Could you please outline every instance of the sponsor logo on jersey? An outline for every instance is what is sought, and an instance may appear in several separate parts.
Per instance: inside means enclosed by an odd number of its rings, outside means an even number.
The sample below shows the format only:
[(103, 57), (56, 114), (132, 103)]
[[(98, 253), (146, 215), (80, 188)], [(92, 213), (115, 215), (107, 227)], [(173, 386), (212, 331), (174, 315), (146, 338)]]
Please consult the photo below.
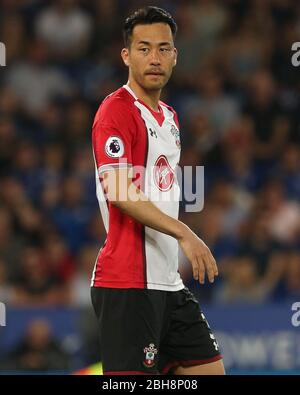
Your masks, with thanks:
[(174, 182), (174, 176), (175, 178), (174, 172), (169, 163), (167, 159), (164, 155), (161, 155), (156, 161), (154, 167), (153, 173), (154, 179), (155, 185), (156, 185), (158, 189), (164, 192), (170, 190)]
[(149, 368), (153, 367), (155, 364), (155, 360), (154, 362), (155, 357), (158, 352), (158, 351), (153, 343), (150, 343), (149, 346), (144, 348), (145, 358), (143, 362), (144, 366), (148, 367)]
[(117, 158), (121, 157), (124, 153), (124, 146), (123, 142), (121, 138), (114, 136), (112, 136), (108, 138), (105, 145), (105, 151), (108, 157)]

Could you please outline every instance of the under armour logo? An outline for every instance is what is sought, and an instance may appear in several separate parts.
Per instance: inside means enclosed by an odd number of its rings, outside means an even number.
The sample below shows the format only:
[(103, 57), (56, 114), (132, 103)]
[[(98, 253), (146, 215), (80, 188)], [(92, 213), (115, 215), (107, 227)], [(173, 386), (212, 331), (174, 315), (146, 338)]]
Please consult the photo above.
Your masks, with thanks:
[(157, 138), (157, 136), (156, 131), (151, 129), (152, 128), (149, 128), (150, 134), (151, 136)]

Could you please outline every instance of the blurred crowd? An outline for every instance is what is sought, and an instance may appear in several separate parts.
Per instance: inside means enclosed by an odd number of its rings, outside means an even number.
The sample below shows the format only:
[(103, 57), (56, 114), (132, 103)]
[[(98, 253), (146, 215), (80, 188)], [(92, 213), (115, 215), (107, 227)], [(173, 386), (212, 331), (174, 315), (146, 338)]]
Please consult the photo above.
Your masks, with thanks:
[[(181, 256), (180, 268), (184, 280), (202, 302), (223, 304), (295, 300), (300, 297), (300, 69), (291, 65), (291, 45), (300, 39), (300, 3), (296, 0), (176, 0), (172, 1), (78, 0), (2, 0), (0, 8), (0, 41), (6, 45), (6, 65), (0, 71), (0, 301), (16, 306), (90, 306), (89, 283), (97, 253), (106, 238), (95, 193), (94, 168), (91, 146), (91, 127), (94, 115), (102, 99), (127, 81), (127, 70), (121, 62), (122, 35), (121, 28), (125, 15), (143, 5), (159, 5), (173, 13), (179, 28), (176, 44), (179, 52), (179, 61), (162, 99), (175, 107), (181, 123), (182, 165), (205, 166), (205, 208), (199, 213), (186, 213), (182, 204), (181, 218), (209, 245), (219, 265), (220, 277), (214, 285), (198, 286), (192, 279), (190, 264)], [(47, 337), (47, 330), (40, 324), (41, 337)]]

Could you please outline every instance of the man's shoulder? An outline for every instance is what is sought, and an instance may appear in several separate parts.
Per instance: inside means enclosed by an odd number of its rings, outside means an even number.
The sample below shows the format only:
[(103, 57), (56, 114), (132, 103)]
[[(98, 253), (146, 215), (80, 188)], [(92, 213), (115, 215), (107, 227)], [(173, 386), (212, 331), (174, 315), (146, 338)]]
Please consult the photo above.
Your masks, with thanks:
[(176, 114), (176, 113), (175, 109), (171, 106), (160, 100), (159, 103), (162, 107), (163, 106), (173, 113)]
[(170, 112), (173, 114), (174, 120), (178, 128), (179, 128), (179, 124), (178, 117), (177, 113), (173, 107), (169, 105), (162, 101), (159, 101), (159, 104), (164, 107)]
[(121, 109), (131, 107), (134, 103), (134, 99), (124, 87), (120, 87), (119, 89), (112, 93), (107, 96), (102, 102), (100, 106), (103, 110), (112, 110), (116, 109), (121, 108)]
[(99, 107), (95, 117), (95, 122), (108, 123), (113, 119), (115, 120), (118, 119), (125, 121), (128, 120), (130, 114), (134, 108), (134, 101), (131, 95), (127, 92), (125, 88), (122, 87), (117, 90), (106, 97), (102, 102)]

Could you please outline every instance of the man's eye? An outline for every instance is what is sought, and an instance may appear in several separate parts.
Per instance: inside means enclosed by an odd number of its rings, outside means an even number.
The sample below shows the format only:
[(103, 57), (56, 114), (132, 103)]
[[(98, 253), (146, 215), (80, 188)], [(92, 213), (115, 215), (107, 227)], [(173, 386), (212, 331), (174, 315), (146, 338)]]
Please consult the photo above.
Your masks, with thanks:
[(148, 48), (140, 48), (140, 51), (145, 52), (149, 51), (148, 50)]
[(161, 51), (164, 52), (169, 52), (170, 50), (170, 48), (161, 48)]

